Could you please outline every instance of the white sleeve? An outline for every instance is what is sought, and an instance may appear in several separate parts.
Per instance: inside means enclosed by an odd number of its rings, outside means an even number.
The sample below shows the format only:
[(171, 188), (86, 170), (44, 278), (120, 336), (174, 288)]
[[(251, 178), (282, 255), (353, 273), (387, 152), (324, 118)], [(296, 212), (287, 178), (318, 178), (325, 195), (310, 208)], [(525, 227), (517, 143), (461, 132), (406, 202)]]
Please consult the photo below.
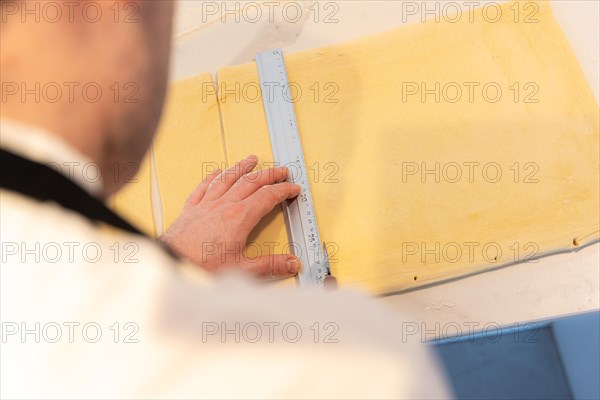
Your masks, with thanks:
[[(188, 265), (177, 264), (152, 242), (131, 236), (113, 236), (96, 230), (78, 217), (56, 210), (41, 209), (35, 214), (14, 209), (12, 215), (3, 207), (2, 235), (1, 300), (2, 338), (1, 377), (3, 398), (395, 398), (447, 398), (448, 392), (436, 361), (425, 346), (419, 343), (409, 343), (404, 334), (402, 317), (376, 301), (356, 292), (342, 290), (327, 294), (252, 283), (236, 275), (216, 280)], [(54, 262), (53, 242), (64, 248), (69, 241), (78, 243), (72, 259)], [(97, 244), (102, 250), (102, 257), (91, 263), (91, 255), (80, 253), (86, 244), (90, 254)], [(124, 253), (125, 244), (137, 250), (133, 256)], [(122, 251), (116, 258), (114, 248), (115, 242)]]

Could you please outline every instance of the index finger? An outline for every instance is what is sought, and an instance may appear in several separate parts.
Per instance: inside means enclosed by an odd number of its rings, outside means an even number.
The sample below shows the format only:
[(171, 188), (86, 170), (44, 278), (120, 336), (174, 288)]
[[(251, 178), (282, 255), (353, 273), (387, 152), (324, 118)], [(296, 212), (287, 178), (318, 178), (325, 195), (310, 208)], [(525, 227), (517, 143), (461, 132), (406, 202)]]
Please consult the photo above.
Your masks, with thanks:
[(253, 223), (254, 226), (258, 224), (263, 217), (265, 216), (277, 205), (288, 199), (291, 199), (299, 195), (301, 191), (301, 187), (299, 185), (287, 182), (283, 182), (275, 184), (263, 186), (250, 196), (243, 200), (247, 207), (248, 212), (247, 217), (249, 222)]
[(242, 176), (233, 186), (226, 195), (230, 200), (239, 201), (245, 199), (264, 186), (271, 185), (284, 181), (287, 177), (288, 173), (287, 168), (283, 167), (278, 167), (276, 168), (272, 168), (265, 170), (259, 170)]

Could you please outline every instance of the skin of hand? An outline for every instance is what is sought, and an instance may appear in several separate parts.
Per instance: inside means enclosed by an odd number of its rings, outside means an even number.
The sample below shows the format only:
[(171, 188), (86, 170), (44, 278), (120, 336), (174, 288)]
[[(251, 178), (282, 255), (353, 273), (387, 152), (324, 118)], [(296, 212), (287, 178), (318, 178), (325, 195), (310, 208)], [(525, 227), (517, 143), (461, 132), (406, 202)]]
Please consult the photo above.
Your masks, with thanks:
[(159, 239), (177, 254), (210, 271), (216, 272), (225, 268), (236, 268), (248, 271), (262, 279), (280, 279), (296, 275), (301, 266), (299, 258), (288, 254), (269, 254), (254, 258), (243, 257), (243, 252), (249, 235), (263, 217), (267, 215), (274, 207), (286, 200), (299, 196), (300, 186), (285, 181), (288, 176), (288, 170), (284, 167), (279, 167), (254, 171), (258, 162), (257, 156), (250, 156), (223, 172), (217, 170), (200, 183), (188, 198), (181, 214), (173, 224)]

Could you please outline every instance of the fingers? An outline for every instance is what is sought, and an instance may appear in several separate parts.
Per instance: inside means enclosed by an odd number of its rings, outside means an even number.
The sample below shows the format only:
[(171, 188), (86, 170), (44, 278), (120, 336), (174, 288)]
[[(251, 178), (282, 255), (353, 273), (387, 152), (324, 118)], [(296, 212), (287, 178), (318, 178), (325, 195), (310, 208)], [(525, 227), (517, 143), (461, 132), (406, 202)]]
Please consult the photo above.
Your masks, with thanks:
[(233, 186), (226, 195), (228, 199), (235, 201), (239, 201), (248, 197), (264, 186), (286, 181), (288, 174), (288, 170), (284, 167), (278, 167), (264, 170), (259, 170), (242, 176)]
[(292, 255), (273, 255), (260, 256), (255, 259), (245, 261), (243, 268), (249, 271), (256, 276), (267, 280), (288, 278), (296, 275), (301, 267), (301, 263), (299, 259)]
[(249, 157), (237, 163), (232, 167), (223, 172), (217, 177), (215, 178), (209, 186), (204, 197), (207, 200), (214, 200), (219, 198), (225, 194), (242, 176), (252, 171), (256, 166), (259, 159), (255, 156), (249, 156)]
[(271, 185), (267, 185), (262, 187), (244, 201), (248, 211), (247, 218), (248, 223), (255, 227), (262, 218), (268, 214), (274, 207), (287, 199), (291, 199), (299, 195), (301, 190), (300, 186), (288, 182), (284, 182)]
[(185, 209), (196, 205), (201, 201), (205, 194), (209, 186), (214, 179), (221, 174), (221, 170), (217, 168), (217, 170), (208, 175), (194, 190), (188, 197), (185, 203)]

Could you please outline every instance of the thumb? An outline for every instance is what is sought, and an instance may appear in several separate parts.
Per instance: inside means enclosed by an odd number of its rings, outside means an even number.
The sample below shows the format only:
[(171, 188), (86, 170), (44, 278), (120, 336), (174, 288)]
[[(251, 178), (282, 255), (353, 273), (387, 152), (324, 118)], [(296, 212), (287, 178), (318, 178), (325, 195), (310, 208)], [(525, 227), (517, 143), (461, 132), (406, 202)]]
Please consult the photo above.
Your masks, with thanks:
[(258, 277), (269, 280), (280, 279), (291, 277), (297, 274), (301, 266), (300, 260), (295, 256), (288, 254), (273, 254), (253, 258), (255, 259), (246, 259), (245, 262), (244, 268)]

